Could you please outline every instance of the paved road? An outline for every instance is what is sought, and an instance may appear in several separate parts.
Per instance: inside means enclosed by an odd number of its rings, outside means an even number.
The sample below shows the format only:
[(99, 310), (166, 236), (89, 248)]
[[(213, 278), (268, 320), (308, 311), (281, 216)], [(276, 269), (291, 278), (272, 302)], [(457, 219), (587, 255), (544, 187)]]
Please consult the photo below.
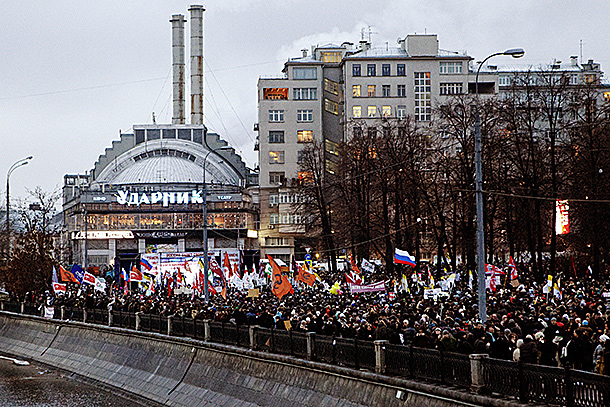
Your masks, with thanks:
[(142, 405), (124, 399), (112, 394), (106, 390), (87, 384), (79, 382), (67, 376), (36, 365), (21, 366), (17, 365), (12, 361), (0, 358), (0, 407), (100, 407), (104, 406), (121, 407), (142, 407)]

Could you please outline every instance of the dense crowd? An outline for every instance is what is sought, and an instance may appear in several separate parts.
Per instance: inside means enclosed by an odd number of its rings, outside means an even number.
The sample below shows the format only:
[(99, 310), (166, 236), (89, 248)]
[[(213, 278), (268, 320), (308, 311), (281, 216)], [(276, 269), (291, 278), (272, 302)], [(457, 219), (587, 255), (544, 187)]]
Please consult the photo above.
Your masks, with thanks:
[[(308, 287), (296, 287), (294, 294), (285, 295), (280, 301), (268, 288), (261, 289), (259, 297), (247, 297), (245, 292), (229, 291), (226, 300), (219, 295), (212, 296), (208, 304), (199, 298), (188, 295), (168, 296), (165, 289), (151, 295), (135, 291), (124, 292), (122, 288), (115, 287), (109, 295), (91, 290), (83, 291), (76, 284), (65, 294), (52, 299), (56, 307), (61, 305), (181, 316), (240, 324), (247, 324), (365, 340), (386, 340), (394, 344), (412, 344), (417, 347), (438, 349), (465, 354), (486, 353), (495, 358), (552, 366), (569, 366), (573, 368), (610, 375), (610, 330), (609, 326), (610, 304), (610, 284), (594, 280), (588, 277), (562, 279), (561, 296), (543, 293), (542, 286), (532, 280), (522, 279), (517, 287), (507, 283), (493, 292), (488, 292), (487, 305), (488, 320), (482, 324), (478, 319), (477, 299), (465, 278), (458, 280), (447, 296), (437, 300), (424, 298), (421, 289), (414, 287), (408, 292), (398, 292), (393, 300), (385, 293), (350, 294), (348, 290), (340, 294), (332, 294), (320, 286)], [(50, 299), (43, 295), (30, 295), (28, 300), (42, 304)], [(380, 276), (368, 275), (368, 281), (374, 281)]]

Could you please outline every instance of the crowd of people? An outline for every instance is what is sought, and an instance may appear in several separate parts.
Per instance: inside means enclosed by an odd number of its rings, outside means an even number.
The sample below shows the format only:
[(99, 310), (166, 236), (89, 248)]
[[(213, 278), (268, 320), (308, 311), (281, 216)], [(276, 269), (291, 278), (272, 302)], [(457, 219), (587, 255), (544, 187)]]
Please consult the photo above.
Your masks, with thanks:
[[(424, 298), (422, 290), (415, 287), (407, 292), (350, 294), (347, 288), (334, 295), (320, 285), (295, 287), (295, 292), (278, 299), (268, 287), (261, 288), (257, 297), (248, 296), (243, 292), (228, 290), (226, 301), (221, 295), (213, 295), (207, 305), (201, 297), (181, 294), (170, 296), (162, 289), (150, 295), (138, 290), (125, 291), (122, 287), (115, 287), (106, 294), (73, 284), (67, 292), (51, 299), (55, 306), (83, 307), (166, 315), (174, 315), (239, 324), (247, 324), (365, 340), (387, 340), (391, 343), (438, 349), (465, 354), (485, 353), (494, 358), (551, 366), (565, 366), (610, 375), (610, 326), (610, 284), (587, 277), (562, 278), (561, 296), (543, 292), (543, 285), (523, 277), (518, 284), (506, 284), (487, 294), (487, 321), (483, 324), (478, 318), (479, 312), (476, 294), (468, 285), (467, 277), (458, 280), (443, 299)], [(43, 294), (31, 294), (27, 300), (42, 304), (50, 299)], [(326, 274), (321, 277), (332, 283), (340, 277)], [(366, 281), (375, 281), (380, 275), (369, 274)], [(388, 291), (395, 292), (389, 284)]]

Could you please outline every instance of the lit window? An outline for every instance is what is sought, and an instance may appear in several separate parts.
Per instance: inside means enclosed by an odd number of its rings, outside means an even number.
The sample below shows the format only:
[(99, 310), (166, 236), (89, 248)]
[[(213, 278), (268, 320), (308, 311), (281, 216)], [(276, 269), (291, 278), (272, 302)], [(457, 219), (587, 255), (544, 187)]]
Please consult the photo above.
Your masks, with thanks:
[(269, 110), (269, 122), (283, 122), (284, 120), (284, 111), (282, 110)]
[(325, 109), (326, 111), (336, 115), (338, 115), (338, 103), (330, 100), (329, 99), (325, 99)]
[(461, 74), (462, 72), (462, 62), (440, 62), (440, 74)]
[(376, 89), (376, 85), (368, 85), (367, 90), (368, 88), (368, 97), (375, 97)]
[(391, 115), (391, 106), (382, 106), (382, 116), (386, 117), (390, 117)]
[(298, 80), (312, 80), (317, 79), (317, 69), (314, 67), (294, 67), (293, 70), (293, 79)]
[(275, 143), (284, 143), (284, 131), (270, 131), (269, 134), (269, 142), (270, 144)]
[(341, 60), (341, 52), (320, 52), (320, 55), (322, 62), (329, 63), (339, 63)]
[(367, 76), (376, 76), (376, 65), (374, 64), (367, 64)]
[(391, 87), (390, 85), (382, 85), (382, 93), (383, 97), (390, 97), (390, 93)]
[(297, 142), (301, 143), (305, 143), (312, 142), (313, 140), (313, 131), (311, 130), (298, 130), (297, 133)]
[(339, 154), (339, 147), (338, 143), (328, 139), (325, 139), (325, 150), (331, 154), (338, 156)]
[(284, 162), (284, 151), (270, 151), (269, 154), (269, 164), (283, 164)]
[(352, 76), (361, 76), (361, 65), (359, 64), (354, 64), (352, 67)]
[(336, 95), (338, 95), (338, 83), (325, 78), (324, 81), (324, 86), (325, 90)]
[(377, 113), (377, 109), (376, 106), (368, 106), (368, 116), (371, 117), (375, 117)]
[(356, 118), (360, 118), (362, 113), (362, 109), (361, 106), (353, 106), (353, 117)]
[(361, 85), (353, 85), (353, 97), (360, 97), (361, 95)]
[(312, 122), (313, 120), (313, 110), (297, 110), (297, 122)]

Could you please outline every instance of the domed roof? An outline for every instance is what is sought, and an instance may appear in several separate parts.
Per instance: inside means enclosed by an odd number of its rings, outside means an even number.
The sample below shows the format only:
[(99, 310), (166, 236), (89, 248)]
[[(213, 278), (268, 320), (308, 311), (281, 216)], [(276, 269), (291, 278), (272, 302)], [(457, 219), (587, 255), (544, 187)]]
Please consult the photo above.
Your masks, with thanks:
[[(175, 183), (202, 183), (203, 179), (202, 174), (202, 168), (190, 160), (178, 157), (166, 156), (159, 156), (140, 160), (131, 166), (116, 174), (112, 183), (116, 185), (133, 184)], [(210, 175), (206, 173), (206, 181), (211, 181)]]

